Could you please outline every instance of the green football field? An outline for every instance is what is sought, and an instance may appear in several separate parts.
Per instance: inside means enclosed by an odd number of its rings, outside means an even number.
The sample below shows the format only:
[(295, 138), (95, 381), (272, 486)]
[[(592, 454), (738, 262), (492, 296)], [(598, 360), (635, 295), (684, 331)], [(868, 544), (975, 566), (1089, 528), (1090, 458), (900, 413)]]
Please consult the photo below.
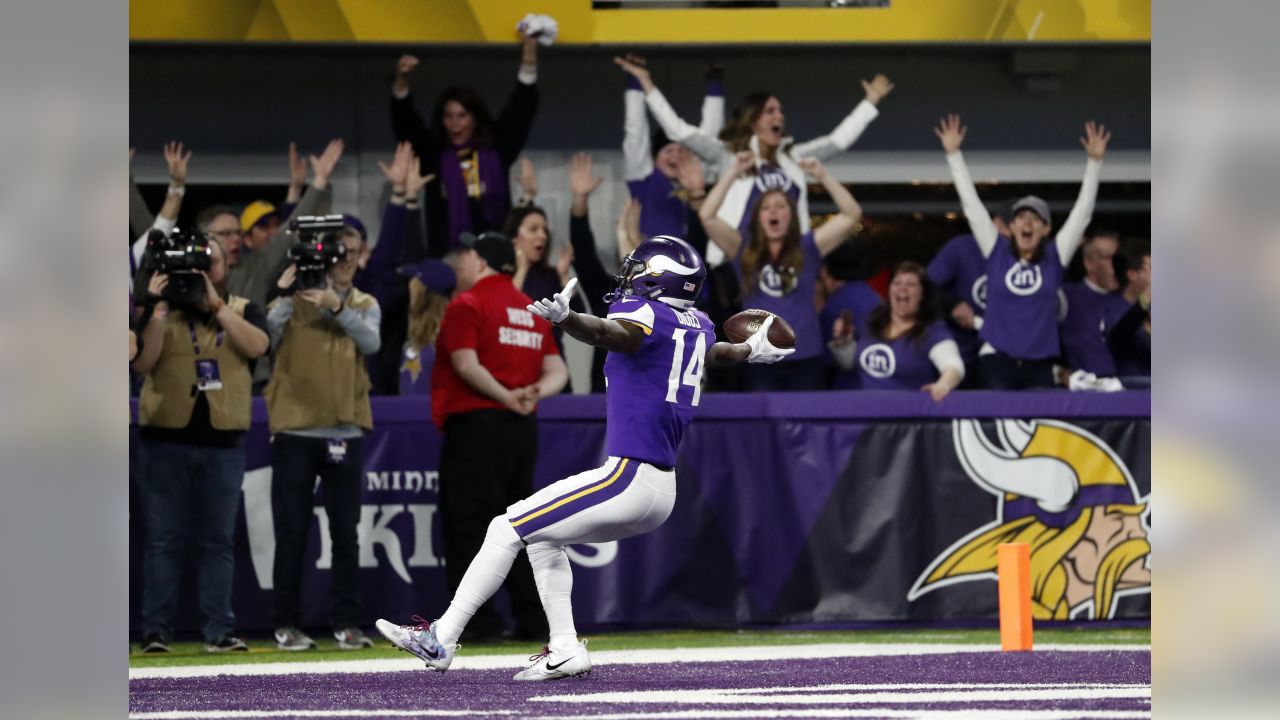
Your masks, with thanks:
[[(796, 645), (830, 643), (959, 643), (999, 647), (998, 631), (994, 628), (970, 630), (933, 629), (798, 631), (783, 630), (709, 631), (694, 630), (625, 632), (588, 635), (591, 651), (721, 647), (759, 645)], [(368, 659), (407, 657), (394, 649), (374, 631), (370, 631), (376, 648), (353, 651), (337, 651), (331, 638), (317, 633), (312, 636), (319, 646), (315, 651), (289, 652), (276, 650), (274, 640), (264, 637), (247, 639), (249, 652), (210, 654), (204, 652), (202, 642), (181, 642), (172, 644), (173, 653), (142, 655), (134, 644), (130, 659), (130, 668), (146, 668), (174, 666)], [(1036, 643), (1055, 644), (1149, 645), (1150, 628), (1095, 629), (1087, 627), (1036, 629)], [(524, 652), (534, 653), (539, 649), (534, 643), (506, 641), (465, 646), (466, 655), (506, 655)]]

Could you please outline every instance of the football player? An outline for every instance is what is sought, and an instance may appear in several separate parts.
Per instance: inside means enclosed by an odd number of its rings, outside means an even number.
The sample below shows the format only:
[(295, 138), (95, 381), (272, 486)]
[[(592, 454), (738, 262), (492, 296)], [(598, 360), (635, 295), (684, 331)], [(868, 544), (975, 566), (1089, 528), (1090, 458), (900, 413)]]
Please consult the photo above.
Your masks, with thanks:
[(446, 613), (433, 623), (414, 615), (414, 624), (399, 625), (380, 619), (375, 625), (394, 645), (423, 659), (428, 667), (444, 672), (453, 660), (457, 641), (470, 617), (500, 586), (520, 549), (527, 549), (550, 628), (550, 640), (528, 668), (514, 676), (517, 681), (539, 681), (586, 675), (593, 667), (585, 645), (576, 634), (570, 600), (572, 577), (565, 545), (614, 541), (652, 531), (663, 523), (674, 506), (676, 487), (674, 468), (678, 444), (700, 401), (702, 373), (706, 365), (777, 362), (795, 350), (775, 348), (767, 338), (772, 316), (742, 343), (715, 342), (714, 326), (705, 313), (693, 307), (707, 273), (702, 258), (684, 239), (656, 235), (623, 258), (615, 290), (604, 298), (610, 305), (606, 319), (571, 311), (569, 305), (577, 280), (572, 278), (562, 291), (527, 308), (581, 341), (610, 351), (605, 365), (607, 408), (606, 462), (600, 467), (560, 480), (516, 503), (490, 523), (484, 545), (469, 566)]

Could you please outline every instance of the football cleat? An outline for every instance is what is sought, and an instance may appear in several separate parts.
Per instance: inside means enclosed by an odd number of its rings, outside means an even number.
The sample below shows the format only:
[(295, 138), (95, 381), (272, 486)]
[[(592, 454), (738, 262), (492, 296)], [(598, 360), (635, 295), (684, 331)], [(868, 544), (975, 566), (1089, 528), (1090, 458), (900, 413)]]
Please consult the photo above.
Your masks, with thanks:
[(424, 661), (427, 667), (440, 672), (446, 671), (450, 665), (456, 650), (461, 646), (445, 647), (436, 638), (435, 624), (415, 615), (411, 618), (416, 624), (398, 625), (383, 619), (378, 619), (375, 624), (380, 633), (397, 648), (414, 655)]
[(529, 658), (534, 663), (528, 668), (516, 674), (513, 678), (518, 681), (541, 681), (554, 680), (572, 677), (584, 677), (592, 671), (592, 663), (586, 648), (586, 642), (582, 641), (567, 651), (554, 651), (545, 645), (541, 652)]

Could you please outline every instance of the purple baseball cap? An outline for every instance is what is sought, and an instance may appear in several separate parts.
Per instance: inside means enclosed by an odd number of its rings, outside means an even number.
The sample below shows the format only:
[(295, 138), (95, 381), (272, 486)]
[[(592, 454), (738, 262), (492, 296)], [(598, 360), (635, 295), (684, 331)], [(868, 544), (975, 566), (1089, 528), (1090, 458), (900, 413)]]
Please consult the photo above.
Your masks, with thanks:
[(362, 221), (352, 214), (344, 213), (342, 215), (344, 225), (357, 231), (363, 240), (367, 240), (367, 233), (366, 228)]
[(430, 291), (448, 297), (456, 287), (456, 274), (450, 266), (442, 261), (435, 259), (426, 259), (420, 263), (402, 268), (401, 273), (406, 276), (419, 279)]

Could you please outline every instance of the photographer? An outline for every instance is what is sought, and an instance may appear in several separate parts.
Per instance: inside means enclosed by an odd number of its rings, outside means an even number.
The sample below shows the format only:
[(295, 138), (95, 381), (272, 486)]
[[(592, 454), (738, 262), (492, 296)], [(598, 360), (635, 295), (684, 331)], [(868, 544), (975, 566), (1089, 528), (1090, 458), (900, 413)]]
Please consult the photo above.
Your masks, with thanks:
[[(252, 223), (245, 231), (245, 250), (230, 276), (231, 291), (264, 305), (271, 287), (290, 247), (291, 241), (286, 227), (279, 227), (262, 246), (252, 239)], [(307, 216), (327, 212), (331, 199), (330, 178), (344, 150), (343, 140), (331, 140), (320, 156), (309, 155), (313, 176), (311, 186), (302, 196), (293, 212), (293, 216)], [(291, 198), (297, 181), (298, 163), (291, 152)]]
[(272, 303), (267, 318), (275, 354), (275, 369), (265, 392), (273, 443), (272, 507), (276, 537), (274, 576), (276, 641), (282, 651), (314, 648), (316, 643), (299, 629), (302, 564), (312, 512), (316, 476), (322, 479), (332, 547), (331, 621), (339, 649), (356, 649), (373, 645), (360, 629), (358, 545), (363, 432), (371, 429), (370, 382), (364, 357), (379, 351), (381, 310), (375, 298), (353, 287), (362, 240), (358, 231), (341, 225), (341, 217), (299, 218), (298, 227), (307, 225), (289, 253), (295, 259), (276, 284), (286, 294)]
[(267, 323), (259, 306), (226, 292), (226, 253), (220, 243), (186, 242), (176, 234), (168, 243), (153, 243), (151, 260), (157, 272), (152, 274), (142, 301), (145, 320), (140, 332), (142, 345), (131, 367), (145, 376), (138, 408), (143, 457), (143, 489), (147, 535), (142, 606), (143, 652), (168, 652), (187, 535), (199, 546), (199, 605), (204, 618), (203, 632), (206, 652), (246, 651), (245, 643), (232, 635), (235, 621), (232, 609), (233, 539), (245, 463), (243, 436), (250, 424), (251, 363), (268, 350)]

